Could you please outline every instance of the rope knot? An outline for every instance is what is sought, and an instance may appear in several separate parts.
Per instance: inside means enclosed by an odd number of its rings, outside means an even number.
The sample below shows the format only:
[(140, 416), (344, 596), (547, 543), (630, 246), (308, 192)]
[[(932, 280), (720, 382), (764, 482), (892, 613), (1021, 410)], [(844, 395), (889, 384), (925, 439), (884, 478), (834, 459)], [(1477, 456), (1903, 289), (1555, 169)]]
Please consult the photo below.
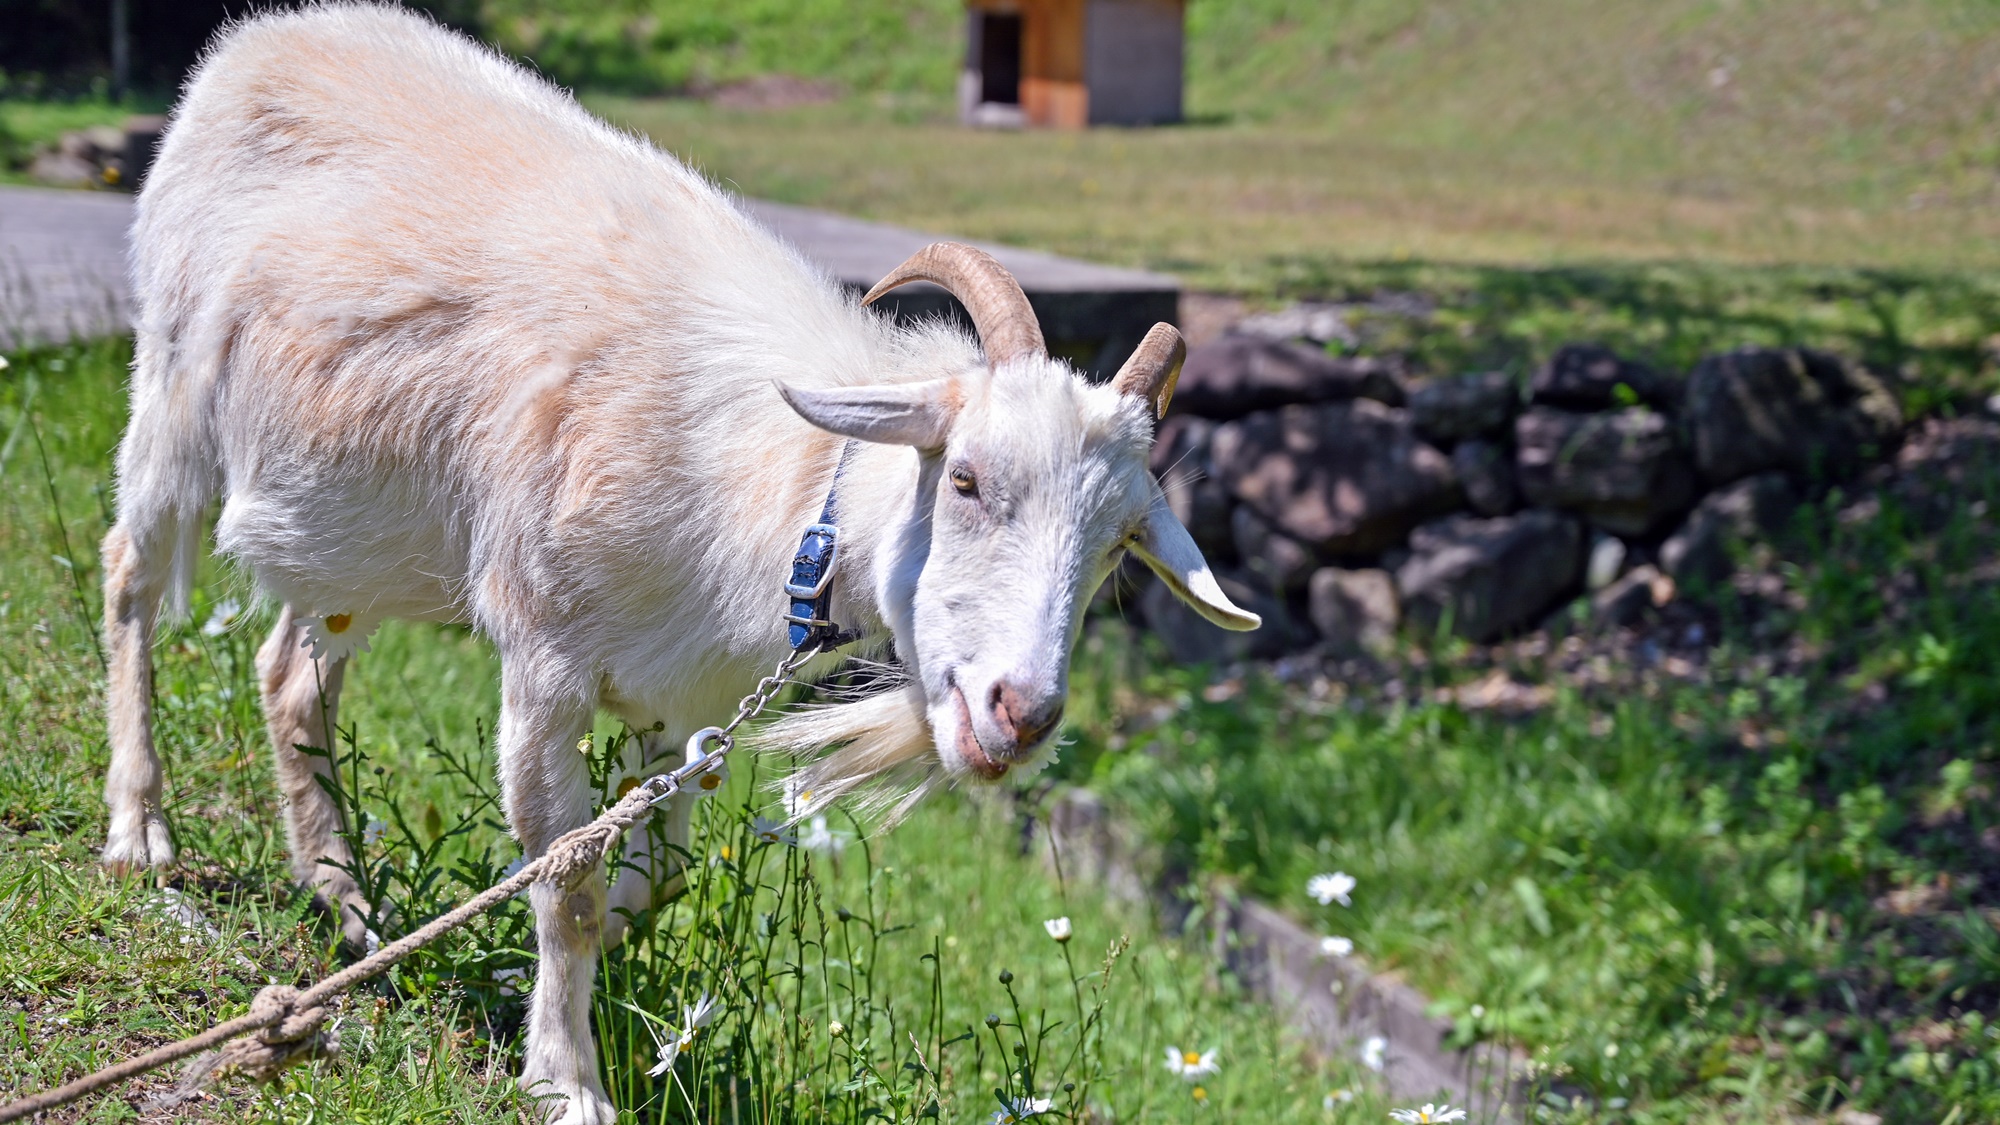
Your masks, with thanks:
[(251, 1014), (261, 1018), (277, 1014), (278, 1020), (260, 1032), (257, 1037), (266, 1044), (290, 1043), (299, 1041), (314, 1033), (324, 1021), (327, 1013), (324, 1007), (314, 1007), (299, 1011), (295, 1009), (300, 990), (286, 985), (270, 985), (259, 991), (251, 1006)]
[(213, 1073), (235, 1071), (263, 1083), (274, 1081), (285, 1069), (311, 1058), (334, 1053), (338, 1048), (338, 1037), (332, 1030), (323, 1028), (328, 1012), (324, 1005), (298, 1009), (299, 989), (284, 985), (271, 985), (261, 989), (252, 1002), (250, 1016), (276, 1020), (253, 1035), (235, 1041), (197, 1061), (183, 1079), (180, 1089), (189, 1093), (199, 1089)]
[(545, 856), (541, 877), (544, 881), (569, 888), (593, 870), (608, 852), (618, 843), (623, 831), (621, 826), (599, 822), (575, 830), (560, 837), (550, 846)]

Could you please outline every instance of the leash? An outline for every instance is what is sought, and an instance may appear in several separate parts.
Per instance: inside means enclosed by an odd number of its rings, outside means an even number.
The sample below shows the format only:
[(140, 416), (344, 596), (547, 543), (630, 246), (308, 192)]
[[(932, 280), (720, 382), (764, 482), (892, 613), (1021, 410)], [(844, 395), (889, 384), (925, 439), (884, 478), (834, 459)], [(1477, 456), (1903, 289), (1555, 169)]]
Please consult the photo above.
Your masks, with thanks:
[(646, 820), (655, 808), (697, 778), (715, 768), (735, 746), (734, 732), (759, 714), (807, 661), (857, 638), (828, 619), (837, 551), (837, 497), (839, 482), (857, 443), (850, 439), (843, 451), (819, 521), (808, 528), (784, 591), (793, 599), (787, 615), (792, 651), (739, 702), (736, 713), (724, 726), (703, 728), (688, 738), (684, 763), (675, 769), (647, 778), (590, 823), (561, 836), (542, 855), (505, 880), (360, 961), (303, 990), (272, 984), (258, 991), (247, 1014), (54, 1088), (0, 1105), (0, 1125), (44, 1113), (140, 1075), (198, 1055), (175, 1090), (181, 1101), (219, 1074), (236, 1071), (267, 1083), (291, 1066), (329, 1050), (334, 1041), (324, 1026), (330, 1002), (542, 880), (570, 889), (592, 872), (628, 830)]

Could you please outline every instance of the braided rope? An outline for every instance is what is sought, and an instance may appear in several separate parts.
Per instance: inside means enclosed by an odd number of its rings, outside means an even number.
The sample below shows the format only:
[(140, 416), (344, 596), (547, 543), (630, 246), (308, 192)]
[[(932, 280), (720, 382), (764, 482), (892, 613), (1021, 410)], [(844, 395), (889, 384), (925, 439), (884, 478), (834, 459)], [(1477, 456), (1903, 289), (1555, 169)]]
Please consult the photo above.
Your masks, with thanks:
[(803, 664), (822, 649), (804, 648), (791, 653), (740, 702), (736, 716), (725, 727), (704, 729), (690, 739), (688, 758), (677, 769), (649, 777), (590, 823), (557, 838), (543, 854), (506, 879), (373, 954), (303, 990), (277, 984), (260, 989), (247, 1014), (55, 1088), (0, 1105), (0, 1125), (46, 1112), (137, 1076), (207, 1052), (215, 1053), (194, 1063), (185, 1085), (198, 1086), (212, 1075), (235, 1070), (267, 1083), (283, 1070), (318, 1053), (328, 1041), (321, 1030), (332, 1000), (511, 898), (539, 880), (570, 888), (590, 874), (629, 829), (646, 820), (654, 807), (718, 763), (733, 747), (732, 732), (760, 712)]

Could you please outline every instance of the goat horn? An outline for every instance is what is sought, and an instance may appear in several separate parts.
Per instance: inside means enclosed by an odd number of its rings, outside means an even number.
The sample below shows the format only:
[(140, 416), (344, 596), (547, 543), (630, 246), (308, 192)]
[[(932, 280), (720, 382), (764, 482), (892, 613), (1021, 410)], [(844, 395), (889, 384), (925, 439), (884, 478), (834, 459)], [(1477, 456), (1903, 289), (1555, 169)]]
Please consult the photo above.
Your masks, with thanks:
[(1046, 346), (1038, 321), (1020, 285), (1009, 271), (990, 255), (969, 245), (940, 241), (923, 248), (893, 270), (863, 297), (863, 305), (871, 304), (891, 290), (912, 281), (927, 281), (941, 286), (962, 303), (971, 316), (989, 362), (996, 365), (1024, 356), (1046, 356)]
[(1171, 324), (1156, 323), (1111, 381), (1113, 388), (1123, 394), (1143, 395), (1152, 406), (1156, 420), (1164, 417), (1187, 354), (1182, 336)]

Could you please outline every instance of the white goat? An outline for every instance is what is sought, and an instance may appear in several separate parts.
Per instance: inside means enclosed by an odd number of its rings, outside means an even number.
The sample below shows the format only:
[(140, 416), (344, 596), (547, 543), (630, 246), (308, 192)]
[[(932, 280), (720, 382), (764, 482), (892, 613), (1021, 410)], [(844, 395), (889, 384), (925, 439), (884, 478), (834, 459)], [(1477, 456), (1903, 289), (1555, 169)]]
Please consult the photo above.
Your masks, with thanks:
[[(317, 783), (329, 737), (350, 643), (385, 618), (470, 622), (495, 643), (502, 659), (500, 778), (508, 826), (531, 856), (593, 815), (580, 739), (601, 707), (641, 729), (664, 723), (644, 753), (664, 760), (698, 726), (720, 716), (786, 649), (781, 592), (798, 539), (833, 483), (844, 437), (858, 440), (840, 479), (840, 574), (833, 614), (907, 666), (904, 687), (780, 722), (771, 741), (797, 749), (846, 747), (806, 768), (821, 800), (885, 774), (998, 778), (1049, 744), (1066, 696), (1068, 655), (1089, 597), (1128, 549), (1219, 625), (1255, 627), (1219, 590), (1144, 466), (1183, 349), (1162, 324), (1109, 387), (1093, 387), (1050, 357), (1020, 288), (991, 258), (963, 246), (931, 246), (877, 288), (925, 278), (950, 288), (972, 312), (980, 341), (945, 327), (901, 328), (871, 313), (673, 158), (595, 121), (562, 93), (467, 40), (392, 8), (336, 3), (241, 23), (214, 47), (186, 91), (139, 203), (133, 266), (140, 314), (129, 427), (119, 453), (118, 520), (105, 541), (110, 743), (108, 866), (131, 872), (173, 863), (150, 724), (150, 643), (162, 601), (183, 602), (206, 505), (223, 501), (215, 538), (284, 609), (258, 660), (294, 864), (358, 940), (363, 923), (335, 806)], [(534, 888), (539, 963), (522, 1080), (569, 1123), (613, 1120), (596, 1073), (588, 1006), (597, 949), (653, 898), (652, 878), (621, 877), (611, 897), (602, 873), (575, 892)]]

